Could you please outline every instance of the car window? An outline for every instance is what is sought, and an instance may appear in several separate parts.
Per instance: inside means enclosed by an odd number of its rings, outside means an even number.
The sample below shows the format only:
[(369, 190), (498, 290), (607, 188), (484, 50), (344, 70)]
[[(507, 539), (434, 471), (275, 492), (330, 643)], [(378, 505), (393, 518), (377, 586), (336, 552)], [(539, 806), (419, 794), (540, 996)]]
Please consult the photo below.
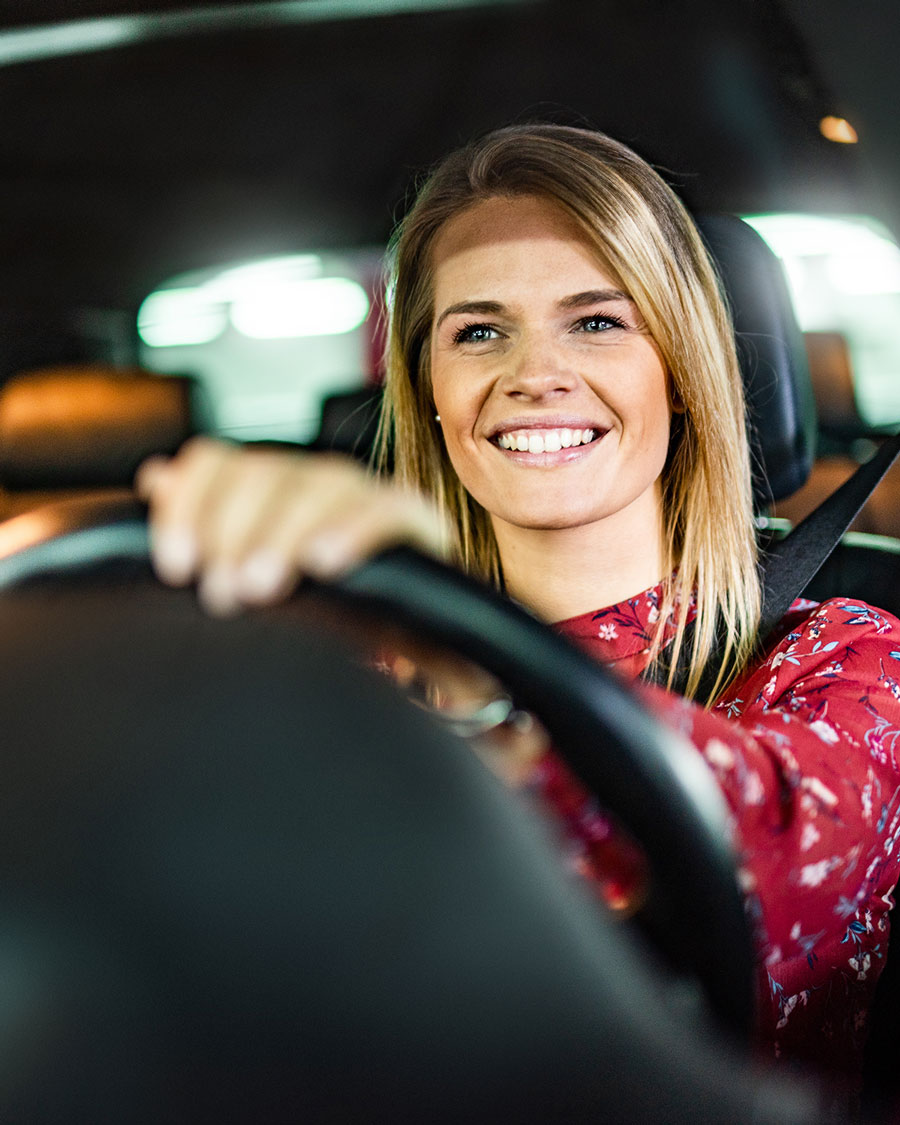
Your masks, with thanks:
[(802, 213), (771, 213), (744, 217), (756, 228), (782, 260), (800, 325), (804, 331), (841, 333), (847, 341), (852, 367), (856, 406), (863, 421), (876, 428), (900, 423), (900, 332), (900, 248), (886, 226), (869, 216)]
[(142, 302), (137, 317), (141, 364), (158, 372), (193, 375), (200, 381), (209, 413), (204, 429), (235, 439), (310, 442), (317, 434), (325, 395), (358, 390), (373, 378), (377, 366), (381, 253), (376, 247), (341, 252), (293, 253), (200, 270), (170, 278)]

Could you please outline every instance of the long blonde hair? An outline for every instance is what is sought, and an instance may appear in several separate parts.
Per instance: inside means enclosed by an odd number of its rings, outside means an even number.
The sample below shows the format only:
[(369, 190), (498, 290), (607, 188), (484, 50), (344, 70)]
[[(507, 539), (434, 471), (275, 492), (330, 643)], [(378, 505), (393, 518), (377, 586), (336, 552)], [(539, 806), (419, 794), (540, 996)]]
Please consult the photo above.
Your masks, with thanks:
[[(686, 671), (685, 693), (693, 698), (720, 634), (725, 646), (711, 700), (753, 655), (760, 599), (743, 394), (730, 319), (703, 241), (680, 201), (651, 167), (627, 147), (597, 132), (552, 125), (528, 125), (503, 128), (449, 155), (431, 174), (393, 237), (389, 253), (388, 324), (384, 409), (378, 444), (381, 464), (391, 455), (397, 479), (431, 497), (456, 529), (455, 556), (461, 568), (502, 588), (502, 570), (489, 515), (463, 488), (450, 462), (433, 412), (428, 348), (433, 317), (432, 247), (438, 233), (449, 218), (487, 198), (529, 195), (550, 200), (576, 221), (601, 265), (633, 299), (661, 353), (684, 412), (674, 415), (668, 458), (662, 475), (664, 553), (668, 570), (651, 667), (672, 687), (680, 664)], [(664, 622), (674, 613), (677, 624), (671, 648), (662, 658), (660, 644)], [(696, 595), (694, 631), (687, 630), (684, 609)]]

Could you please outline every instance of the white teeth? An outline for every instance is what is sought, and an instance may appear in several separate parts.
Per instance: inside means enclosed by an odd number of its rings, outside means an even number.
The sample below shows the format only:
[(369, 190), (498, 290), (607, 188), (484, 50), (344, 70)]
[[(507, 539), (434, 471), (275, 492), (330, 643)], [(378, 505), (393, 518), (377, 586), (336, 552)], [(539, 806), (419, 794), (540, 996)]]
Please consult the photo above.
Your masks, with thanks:
[(589, 443), (594, 440), (597, 431), (590, 429), (575, 429), (563, 428), (558, 430), (533, 430), (501, 433), (497, 438), (497, 443), (501, 448), (512, 451), (528, 452), (532, 454), (551, 453)]

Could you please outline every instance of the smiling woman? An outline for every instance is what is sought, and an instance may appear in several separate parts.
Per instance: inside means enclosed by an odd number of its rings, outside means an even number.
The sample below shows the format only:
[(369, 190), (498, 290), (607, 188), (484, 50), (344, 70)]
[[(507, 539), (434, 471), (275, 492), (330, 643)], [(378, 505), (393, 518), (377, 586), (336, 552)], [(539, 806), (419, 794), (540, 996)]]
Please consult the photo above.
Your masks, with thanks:
[[(554, 126), (522, 126), (498, 131), (446, 158), (426, 183), (393, 242), (382, 463), (393, 456), (394, 480), (373, 481), (352, 463), (193, 443), (172, 462), (146, 464), (138, 481), (152, 508), (155, 557), (162, 576), (179, 585), (199, 578), (200, 596), (216, 612), (283, 597), (304, 574), (334, 578), (379, 549), (403, 540), (446, 555), (460, 567), (495, 583), (622, 675), (680, 688), (642, 687), (650, 706), (691, 740), (725, 796), (739, 835), (740, 881), (757, 928), (759, 1039), (774, 1057), (808, 1060), (851, 1075), (859, 1063), (868, 1007), (880, 969), (900, 856), (900, 786), (892, 733), (900, 728), (900, 678), (891, 674), (900, 621), (857, 602), (796, 603), (771, 637), (757, 638), (759, 592), (744, 407), (731, 326), (704, 245), (682, 206), (660, 178), (629, 149), (599, 134)], [(549, 749), (521, 771), (569, 833), (580, 871), (604, 884), (599, 843), (614, 831)], [(718, 682), (709, 700), (695, 697), (707, 663)]]
[[(535, 196), (487, 199), (445, 223), (434, 245), (433, 259), (437, 318), (429, 349), (432, 392), (452, 468), (463, 487), (489, 515), (508, 594), (531, 605), (547, 620), (559, 620), (607, 604), (659, 582), (666, 573), (660, 478), (668, 452), (671, 407), (666, 368), (637, 308), (600, 267), (577, 226), (553, 204)], [(570, 566), (553, 589), (557, 566), (548, 567), (538, 596), (528, 577), (548, 548), (580, 560), (585, 573), (579, 577)], [(462, 300), (474, 277), (487, 300)], [(493, 318), (479, 322), (472, 315), (494, 309)], [(600, 572), (608, 578), (607, 589), (598, 590)], [(528, 469), (540, 472), (520, 481)]]
[[(741, 381), (730, 323), (705, 249), (686, 211), (664, 183), (633, 151), (598, 133), (548, 126), (502, 129), (443, 161), (402, 224), (393, 243), (392, 317), (386, 383), (386, 427), (392, 427), (398, 478), (431, 496), (456, 530), (455, 558), (465, 569), (498, 583), (552, 620), (571, 617), (591, 606), (611, 604), (666, 577), (660, 619), (667, 619), (676, 603), (696, 598), (696, 616), (689, 637), (681, 614), (666, 658), (670, 686), (680, 660), (687, 666), (686, 691), (693, 695), (714, 646), (718, 618), (726, 623), (722, 681), (748, 661), (760, 605)], [(522, 535), (504, 518), (514, 494), (536, 506), (535, 481), (517, 483), (521, 463), (487, 445), (503, 425), (517, 435), (541, 417), (560, 430), (593, 429), (596, 438), (542, 485), (544, 527)], [(459, 396), (498, 372), (502, 356), (503, 380), (493, 388), (477, 424), (487, 439), (474, 475), (455, 462), (467, 444), (432, 421), (436, 402), (441, 419), (445, 364), (455, 371), (446, 384)], [(495, 343), (453, 342), (453, 333), (468, 326), (497, 336)], [(507, 318), (483, 323), (472, 318), (503, 308)], [(608, 521), (587, 532), (589, 510)], [(580, 530), (561, 528), (569, 513)], [(535, 567), (531, 581), (521, 574), (521, 566)], [(508, 554), (498, 553), (498, 536), (504, 537)], [(490, 506), (503, 493), (503, 511)]]

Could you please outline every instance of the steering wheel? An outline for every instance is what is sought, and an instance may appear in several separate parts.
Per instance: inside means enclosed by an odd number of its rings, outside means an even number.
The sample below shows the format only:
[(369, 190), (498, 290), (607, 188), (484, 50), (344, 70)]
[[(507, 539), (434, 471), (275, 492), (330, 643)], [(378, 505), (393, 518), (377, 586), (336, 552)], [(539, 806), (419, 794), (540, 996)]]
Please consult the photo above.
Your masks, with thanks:
[[(569, 643), (510, 602), (443, 565), (407, 549), (396, 549), (375, 557), (336, 584), (297, 595), (299, 601), (312, 596), (375, 612), (475, 661), (507, 685), (517, 704), (537, 714), (569, 768), (643, 847), (650, 867), (650, 893), (641, 918), (654, 942), (675, 969), (699, 979), (719, 1024), (745, 1037), (752, 1019), (752, 949), (736, 879), (723, 796), (695, 750), (655, 720), (627, 689)], [(94, 570), (117, 560), (149, 560), (145, 509), (132, 499), (88, 499), (54, 504), (0, 524), (0, 590), (12, 590), (32, 580)]]

